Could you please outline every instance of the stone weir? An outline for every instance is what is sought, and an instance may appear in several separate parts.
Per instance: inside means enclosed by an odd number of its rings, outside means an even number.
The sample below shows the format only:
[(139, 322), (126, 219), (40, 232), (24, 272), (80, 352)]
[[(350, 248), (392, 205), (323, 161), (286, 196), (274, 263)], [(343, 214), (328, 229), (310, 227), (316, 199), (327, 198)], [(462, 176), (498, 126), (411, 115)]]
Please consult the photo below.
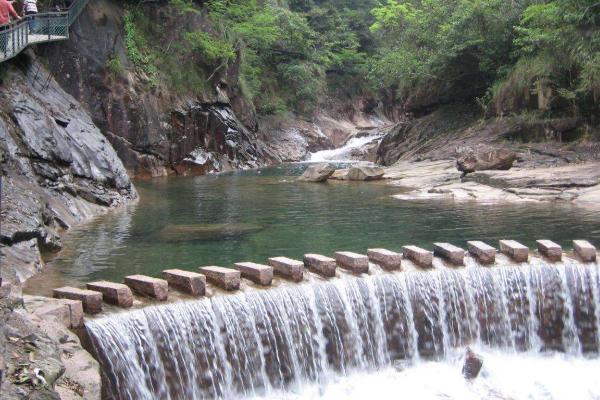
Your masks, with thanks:
[[(86, 321), (89, 348), (101, 364), (105, 399), (163, 399), (238, 398), (257, 395), (306, 381), (320, 382), (358, 370), (373, 370), (404, 362), (447, 357), (465, 346), (475, 344), (516, 351), (559, 351), (573, 354), (598, 353), (600, 348), (600, 271), (596, 250), (588, 241), (574, 241), (572, 251), (565, 255), (559, 245), (547, 240), (538, 240), (536, 252), (514, 241), (502, 240), (498, 249), (478, 241), (468, 242), (467, 250), (445, 243), (434, 243), (433, 252), (414, 246), (404, 246), (402, 254), (383, 249), (369, 249), (366, 255), (340, 251), (332, 257), (308, 253), (302, 261), (280, 257), (270, 258), (267, 266), (248, 262), (234, 264), (233, 268), (203, 267), (197, 272), (168, 269), (161, 278), (130, 275), (123, 284), (90, 283), (87, 289), (60, 289), (55, 295), (81, 302), (90, 313), (96, 312), (99, 294), (103, 300), (124, 307), (130, 306), (133, 292), (163, 301), (177, 291), (184, 291), (194, 296), (202, 296), (216, 286), (232, 294), (188, 301), (180, 301), (107, 315)], [(259, 290), (273, 284), (279, 286), (266, 290)]]

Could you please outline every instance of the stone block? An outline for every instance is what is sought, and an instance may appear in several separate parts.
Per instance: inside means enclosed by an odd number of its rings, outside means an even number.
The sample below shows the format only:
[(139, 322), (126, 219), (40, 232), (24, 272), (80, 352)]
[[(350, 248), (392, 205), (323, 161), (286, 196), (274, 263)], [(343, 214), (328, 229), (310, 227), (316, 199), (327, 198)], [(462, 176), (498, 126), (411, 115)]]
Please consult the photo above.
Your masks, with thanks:
[(199, 273), (177, 269), (164, 270), (162, 275), (169, 285), (178, 289), (188, 294), (196, 296), (202, 296), (205, 294), (206, 286), (206, 277)]
[(162, 279), (141, 275), (131, 275), (124, 278), (124, 283), (137, 293), (161, 301), (166, 301), (168, 297), (168, 282)]
[(496, 252), (495, 248), (481, 241), (468, 241), (467, 244), (469, 253), (478, 260), (481, 264), (490, 264), (495, 262)]
[(296, 282), (300, 282), (303, 280), (304, 266), (303, 262), (285, 257), (274, 257), (269, 259), (269, 265), (273, 267), (275, 273), (285, 278), (292, 280)]
[(63, 299), (78, 300), (82, 302), (84, 313), (95, 314), (102, 312), (102, 293), (95, 291), (82, 289), (71, 287), (61, 287), (53, 290), (53, 298)]
[(240, 271), (242, 277), (248, 279), (257, 284), (265, 286), (271, 285), (273, 278), (274, 271), (273, 267), (265, 265), (255, 263), (251, 262), (241, 262), (239, 263), (235, 263), (234, 267)]
[(346, 269), (354, 273), (368, 273), (369, 269), (369, 260), (368, 256), (352, 252), (344, 251), (335, 252), (334, 256), (338, 266), (344, 269)]
[(104, 302), (125, 308), (130, 308), (133, 304), (133, 294), (130, 288), (126, 285), (119, 283), (104, 281), (90, 282), (86, 285), (88, 289), (102, 293)]
[(449, 243), (434, 243), (434, 249), (433, 254), (438, 257), (442, 258), (451, 263), (455, 265), (464, 265), (465, 250)]
[(596, 247), (592, 245), (589, 241), (583, 240), (573, 240), (573, 248), (576, 255), (581, 258), (582, 261), (587, 262), (592, 262), (596, 261), (597, 257), (597, 253)]
[(337, 264), (335, 259), (321, 255), (317, 254), (305, 254), (303, 260), (305, 267), (310, 270), (324, 277), (335, 277)]
[(513, 240), (500, 240), (499, 242), (500, 250), (502, 253), (507, 255), (512, 258), (516, 262), (525, 262), (528, 260), (529, 252), (529, 248), (518, 242)]
[(205, 267), (202, 267), (199, 269), (202, 274), (205, 275), (208, 281), (216, 286), (228, 291), (238, 290), (240, 287), (241, 276), (241, 272), (233, 269), (216, 266), (209, 266)]
[(427, 268), (432, 267), (433, 263), (433, 253), (417, 246), (410, 245), (408, 246), (403, 246), (403, 253), (404, 257), (410, 260), (416, 264), (421, 267)]
[(83, 327), (83, 306), (82, 302), (78, 300), (60, 299), (51, 300), (35, 309), (34, 313), (43, 319), (47, 317), (55, 317), (61, 324), (70, 329), (75, 328)]
[(538, 240), (536, 241), (538, 252), (550, 260), (554, 262), (562, 260), (562, 247), (556, 243), (549, 240)]
[(378, 265), (387, 270), (397, 270), (401, 268), (401, 263), (402, 255), (399, 253), (384, 249), (368, 249), (367, 254), (370, 261)]

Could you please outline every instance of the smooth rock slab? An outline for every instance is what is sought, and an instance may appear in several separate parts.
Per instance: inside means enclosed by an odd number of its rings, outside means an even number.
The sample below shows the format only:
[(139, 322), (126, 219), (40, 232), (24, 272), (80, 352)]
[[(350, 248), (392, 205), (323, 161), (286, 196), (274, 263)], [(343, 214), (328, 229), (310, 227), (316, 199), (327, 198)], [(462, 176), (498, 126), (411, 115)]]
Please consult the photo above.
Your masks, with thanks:
[(500, 251), (505, 254), (512, 258), (516, 262), (525, 262), (528, 260), (529, 252), (529, 248), (518, 242), (513, 240), (499, 240)]
[(401, 264), (402, 254), (398, 253), (385, 249), (381, 249), (368, 249), (367, 254), (370, 261), (381, 266), (383, 268), (387, 270), (397, 270), (401, 268)]
[(126, 285), (130, 287), (134, 291), (142, 295), (162, 301), (166, 301), (168, 297), (168, 282), (162, 279), (141, 275), (126, 276), (124, 280)]
[(335, 259), (321, 255), (317, 254), (305, 254), (303, 260), (304, 264), (306, 268), (322, 276), (327, 277), (335, 277), (337, 264)]
[(233, 269), (216, 266), (208, 266), (206, 267), (202, 267), (199, 269), (202, 274), (206, 276), (207, 280), (216, 286), (228, 291), (232, 291), (240, 289), (241, 276), (241, 272)]
[(133, 294), (130, 288), (126, 285), (119, 283), (104, 281), (90, 282), (86, 285), (88, 289), (102, 293), (103, 299), (106, 302), (124, 308), (130, 308), (133, 304)]
[(427, 268), (432, 267), (433, 263), (433, 253), (417, 246), (410, 245), (408, 246), (403, 246), (403, 251), (404, 257), (410, 260), (419, 266)]
[(204, 275), (194, 272), (177, 269), (163, 270), (162, 276), (168, 283), (170, 285), (188, 294), (196, 296), (202, 296), (205, 294), (206, 282), (206, 278)]
[(554, 262), (562, 260), (562, 247), (556, 243), (549, 240), (538, 240), (536, 241), (538, 252), (550, 260)]
[(78, 300), (82, 302), (84, 313), (95, 314), (102, 312), (102, 293), (95, 291), (82, 289), (71, 287), (61, 287), (53, 290), (53, 297), (60, 299)]
[(596, 251), (596, 247), (592, 245), (589, 241), (583, 240), (573, 240), (573, 248), (576, 254), (585, 262), (592, 262), (596, 261), (597, 255)]
[(83, 308), (83, 304), (80, 300), (60, 299), (49, 301), (36, 309), (34, 313), (43, 319), (44, 318), (50, 316), (54, 317), (67, 328), (72, 329), (82, 327), (84, 322), (83, 315), (84, 313)]
[(348, 270), (354, 273), (368, 273), (369, 269), (369, 258), (365, 255), (360, 254), (352, 252), (344, 251), (335, 252), (334, 256), (337, 263), (340, 267)]
[(271, 285), (273, 278), (274, 272), (273, 267), (265, 265), (255, 263), (251, 262), (243, 262), (239, 263), (234, 263), (235, 268), (241, 272), (241, 276), (252, 281), (257, 284), (265, 286)]
[(438, 257), (442, 258), (455, 265), (464, 265), (465, 250), (449, 243), (434, 243), (434, 249), (433, 254)]
[(273, 267), (275, 273), (293, 281), (298, 282), (303, 281), (304, 266), (303, 262), (285, 257), (273, 257), (268, 259), (270, 267)]
[(468, 241), (467, 244), (469, 253), (477, 259), (480, 263), (485, 264), (489, 264), (495, 262), (496, 252), (495, 248), (481, 241)]

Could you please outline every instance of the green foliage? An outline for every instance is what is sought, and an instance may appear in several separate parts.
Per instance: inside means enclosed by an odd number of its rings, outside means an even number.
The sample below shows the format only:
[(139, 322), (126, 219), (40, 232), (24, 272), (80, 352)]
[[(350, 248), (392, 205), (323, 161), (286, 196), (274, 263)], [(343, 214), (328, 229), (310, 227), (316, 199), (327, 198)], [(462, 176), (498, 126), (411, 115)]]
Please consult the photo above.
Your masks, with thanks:
[(150, 52), (146, 50), (148, 47), (148, 42), (138, 29), (136, 24), (138, 19), (143, 18), (141, 14), (135, 11), (130, 10), (126, 10), (124, 16), (125, 42), (129, 59), (134, 66), (137, 72), (146, 76), (151, 86), (156, 86), (158, 73), (153, 56)]
[(372, 9), (374, 20), (370, 30), (379, 40), (380, 47), (370, 62), (369, 78), (376, 88), (396, 88), (400, 97), (407, 98), (416, 93), (441, 89), (439, 96), (457, 100), (477, 100), (485, 109), (490, 101), (503, 108), (512, 109), (531, 106), (530, 99), (550, 95), (550, 106), (555, 109), (563, 108), (573, 110), (575, 103), (598, 102), (600, 95), (600, 3), (593, 0), (517, 0), (509, 2), (502, 0), (388, 0)]
[(194, 52), (204, 61), (210, 65), (216, 63), (226, 62), (235, 57), (235, 51), (232, 45), (227, 41), (217, 38), (212, 37), (209, 33), (199, 31), (189, 32), (184, 34), (184, 38), (189, 44)]
[(117, 56), (113, 55), (107, 60), (106, 65), (106, 67), (109, 73), (114, 77), (119, 77), (123, 74), (124, 70), (123, 66), (120, 60)]

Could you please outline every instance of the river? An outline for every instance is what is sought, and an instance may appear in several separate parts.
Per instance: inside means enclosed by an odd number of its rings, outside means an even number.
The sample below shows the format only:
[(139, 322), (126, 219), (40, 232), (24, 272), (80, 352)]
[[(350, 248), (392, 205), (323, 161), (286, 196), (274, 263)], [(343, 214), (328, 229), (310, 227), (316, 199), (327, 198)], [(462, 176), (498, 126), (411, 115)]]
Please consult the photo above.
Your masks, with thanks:
[(139, 204), (98, 217), (91, 222), (68, 231), (63, 238), (64, 249), (48, 261), (47, 269), (29, 281), (25, 291), (32, 294), (50, 294), (52, 288), (67, 284), (76, 285), (99, 279), (122, 281), (124, 276), (136, 273), (158, 276), (166, 268), (196, 269), (200, 266), (213, 265), (229, 266), (238, 261), (266, 262), (267, 257), (282, 256), (301, 258), (306, 252), (330, 255), (335, 251), (346, 250), (364, 253), (367, 248), (381, 247), (399, 251), (403, 245), (412, 244), (431, 249), (432, 242), (447, 241), (465, 248), (465, 240), (481, 240), (497, 245), (498, 239), (511, 238), (533, 246), (536, 239), (549, 238), (569, 248), (573, 239), (600, 240), (600, 213), (569, 205), (520, 203), (496, 205), (471, 202), (433, 201), (416, 202), (393, 199), (391, 195), (399, 193), (400, 189), (381, 183), (329, 182), (325, 184), (299, 183), (295, 179), (306, 168), (307, 164), (290, 164), (258, 170), (242, 171), (197, 177), (169, 178), (135, 182), (141, 197)]

